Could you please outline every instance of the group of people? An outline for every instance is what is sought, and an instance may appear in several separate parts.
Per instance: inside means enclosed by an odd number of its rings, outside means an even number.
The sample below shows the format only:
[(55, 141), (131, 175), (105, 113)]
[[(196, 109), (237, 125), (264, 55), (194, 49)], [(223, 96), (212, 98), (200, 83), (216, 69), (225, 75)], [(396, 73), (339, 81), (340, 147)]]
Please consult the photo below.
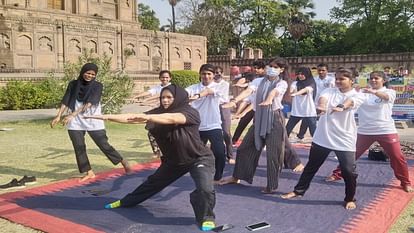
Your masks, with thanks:
[[(301, 67), (296, 72), (296, 81), (291, 84), (286, 59), (278, 58), (267, 64), (255, 62), (254, 67), (256, 72), (245, 77), (251, 79), (245, 90), (230, 100), (229, 95), (229, 84), (223, 80), (223, 69), (209, 64), (202, 65), (199, 70), (200, 82), (185, 89), (170, 83), (171, 75), (168, 71), (160, 71), (161, 84), (157, 91), (148, 93), (158, 98), (159, 106), (142, 114), (128, 114), (102, 115), (100, 101), (103, 86), (96, 79), (98, 69), (96, 65), (89, 63), (83, 66), (78, 78), (70, 82), (57, 115), (51, 122), (52, 127), (61, 121), (66, 125), (74, 148), (79, 171), (87, 174), (79, 180), (86, 181), (95, 177), (87, 157), (84, 136), (86, 131), (113, 164), (122, 163), (127, 174), (132, 171), (128, 163), (109, 143), (105, 132), (103, 119), (121, 123), (139, 123), (146, 124), (146, 128), (162, 154), (161, 166), (139, 186), (120, 200), (107, 204), (105, 208), (131, 207), (139, 204), (154, 195), (185, 174), (189, 172), (195, 184), (195, 190), (189, 195), (197, 223), (202, 230), (207, 231), (215, 227), (214, 219), (215, 193), (214, 184), (222, 185), (244, 181), (252, 183), (262, 150), (266, 147), (267, 183), (262, 192), (266, 194), (274, 193), (278, 186), (279, 175), (283, 168), (289, 168), (302, 173), (294, 191), (281, 195), (284, 200), (304, 195), (317, 171), (331, 152), (335, 152), (340, 165), (326, 181), (334, 181), (343, 178), (345, 182), (345, 193), (344, 206), (347, 210), (356, 208), (355, 196), (357, 175), (355, 162), (374, 141), (378, 141), (389, 156), (395, 175), (401, 182), (401, 188), (407, 192), (413, 192), (410, 182), (407, 163), (401, 151), (399, 139), (391, 114), (396, 91), (387, 88), (387, 76), (382, 72), (377, 71), (371, 73), (368, 87), (358, 92), (353, 88), (355, 77), (351, 70), (341, 68), (337, 70), (334, 77), (327, 77), (327, 65), (321, 63), (318, 67), (319, 78), (313, 78), (309, 68)], [(235, 141), (230, 132), (231, 116), (230, 110), (240, 102), (245, 103), (252, 108), (246, 111), (253, 122), (237, 150), (232, 177), (222, 178), (226, 160), (233, 159), (232, 145)], [(302, 120), (301, 132), (309, 128), (313, 138), (307, 163), (304, 167), (288, 139), (288, 135), (300, 120)], [(292, 98), (292, 113), (286, 126), (283, 111), (283, 102), (287, 96)], [(358, 110), (359, 125), (357, 128), (354, 116)], [(69, 113), (62, 119), (65, 112)], [(210, 148), (206, 147), (209, 140)]]

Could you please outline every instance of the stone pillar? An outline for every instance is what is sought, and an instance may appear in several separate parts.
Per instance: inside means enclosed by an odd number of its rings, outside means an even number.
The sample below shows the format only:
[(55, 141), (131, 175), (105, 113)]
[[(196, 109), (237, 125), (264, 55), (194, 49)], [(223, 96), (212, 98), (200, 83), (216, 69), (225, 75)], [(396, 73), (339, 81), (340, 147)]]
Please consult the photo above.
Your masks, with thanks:
[(262, 49), (254, 49), (254, 59), (262, 59), (263, 57), (263, 53)]
[(65, 31), (64, 25), (62, 22), (60, 22), (56, 25), (57, 33), (57, 69), (62, 70), (63, 70), (64, 66), (64, 60), (65, 62), (64, 55), (65, 44), (64, 29)]
[(253, 59), (254, 57), (253, 49), (251, 48), (245, 48), (243, 51), (243, 59)]
[(229, 48), (227, 54), (228, 55), (230, 60), (235, 59), (237, 55), (236, 54), (236, 49), (234, 48)]
[(123, 35), (122, 26), (119, 26), (116, 31), (116, 35), (117, 51), (117, 69), (121, 70), (124, 68), (123, 65), (124, 60), (123, 53)]

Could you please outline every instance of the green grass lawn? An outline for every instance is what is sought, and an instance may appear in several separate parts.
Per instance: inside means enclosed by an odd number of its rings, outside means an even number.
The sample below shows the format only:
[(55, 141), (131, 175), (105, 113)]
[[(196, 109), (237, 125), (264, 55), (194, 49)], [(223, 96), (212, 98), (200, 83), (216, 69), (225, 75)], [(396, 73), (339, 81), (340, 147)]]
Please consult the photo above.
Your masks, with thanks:
[[(65, 179), (79, 176), (74, 154), (66, 129), (61, 126), (51, 129), (49, 125), (49, 120), (38, 120), (34, 121), (0, 122), (0, 128), (12, 128), (15, 130), (9, 131), (0, 131), (0, 155), (2, 159), (0, 161), (0, 184), (8, 183), (13, 178), (19, 178), (25, 175), (33, 175), (37, 177), (38, 183), (32, 186), (38, 186)], [(121, 124), (106, 122), (109, 141), (132, 165), (152, 160), (152, 152), (147, 137), (147, 132), (142, 125), (133, 125)], [(87, 145), (89, 158), (93, 169), (96, 172), (107, 171), (114, 168), (112, 164), (101, 152), (87, 135)], [(394, 225), (390, 232), (396, 233), (407, 232), (408, 226), (414, 225), (414, 216), (412, 216), (414, 209), (414, 202), (411, 202), (399, 219)], [(4, 219), (0, 219), (0, 232), (33, 233), (38, 231), (12, 223)], [(1, 194), (7, 191), (0, 191)], [(120, 164), (116, 167), (122, 167)]]

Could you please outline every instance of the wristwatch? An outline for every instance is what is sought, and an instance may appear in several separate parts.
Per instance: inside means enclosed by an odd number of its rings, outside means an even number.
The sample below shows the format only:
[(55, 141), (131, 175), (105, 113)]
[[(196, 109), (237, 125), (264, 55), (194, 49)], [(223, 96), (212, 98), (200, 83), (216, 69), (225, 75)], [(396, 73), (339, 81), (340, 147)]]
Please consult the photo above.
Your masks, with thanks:
[(339, 104), (335, 107), (345, 109), (345, 106), (343, 104)]

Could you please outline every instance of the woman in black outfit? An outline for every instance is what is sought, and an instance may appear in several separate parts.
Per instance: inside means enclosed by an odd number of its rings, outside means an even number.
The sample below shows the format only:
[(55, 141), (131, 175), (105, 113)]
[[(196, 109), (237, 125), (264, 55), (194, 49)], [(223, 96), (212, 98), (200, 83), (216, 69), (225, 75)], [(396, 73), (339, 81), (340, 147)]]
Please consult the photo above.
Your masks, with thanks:
[(122, 123), (146, 123), (149, 131), (154, 137), (162, 152), (161, 163), (160, 167), (139, 186), (133, 192), (128, 194), (120, 200), (106, 205), (105, 208), (132, 207), (141, 203), (162, 190), (182, 176), (189, 172), (197, 188), (190, 195), (190, 200), (195, 214), (196, 220), (200, 227), (204, 231), (211, 230), (215, 225), (214, 221), (215, 217), (213, 210), (215, 203), (215, 194), (213, 181), (215, 162), (211, 150), (204, 145), (199, 136), (199, 129), (200, 119), (198, 111), (190, 106), (187, 92), (183, 89), (173, 84), (162, 89), (160, 99), (160, 106), (143, 114), (131, 114), (109, 115), (94, 116), (92, 118), (104, 120), (109, 120)]

